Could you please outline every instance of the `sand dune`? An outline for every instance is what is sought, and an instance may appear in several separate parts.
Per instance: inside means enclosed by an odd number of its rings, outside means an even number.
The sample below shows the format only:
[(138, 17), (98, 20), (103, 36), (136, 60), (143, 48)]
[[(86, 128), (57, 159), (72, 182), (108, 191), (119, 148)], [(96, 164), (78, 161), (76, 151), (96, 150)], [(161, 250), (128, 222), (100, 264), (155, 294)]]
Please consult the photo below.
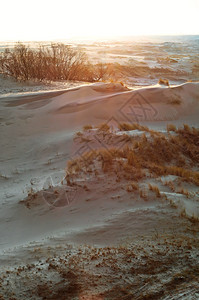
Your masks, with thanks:
[[(20, 97), (8, 98), (6, 102), (8, 107), (15, 106), (22, 106), (27, 109), (33, 109), (45, 107), (43, 113), (60, 114), (67, 114), (67, 120), (75, 119), (79, 121), (79, 126), (88, 120), (88, 116), (90, 116), (89, 121), (102, 120), (107, 121), (112, 117), (116, 118), (118, 122), (123, 121), (161, 121), (174, 120), (189, 114), (191, 115), (197, 111), (199, 107), (198, 105), (199, 83), (188, 83), (178, 86), (167, 87), (157, 86), (133, 90), (125, 87), (120, 84), (106, 83), (89, 85), (64, 91), (51, 92)], [(63, 118), (55, 116), (57, 122)]]
[[(126, 192), (125, 186), (126, 182), (122, 179), (120, 184), (114, 183), (109, 176), (99, 176), (94, 182), (90, 176), (79, 179), (79, 189), (75, 191), (75, 197), (67, 206), (61, 205), (67, 196), (63, 193), (57, 208), (52, 196), (49, 201), (42, 191), (50, 177), (55, 185), (60, 183), (65, 174), (66, 161), (71, 159), (73, 138), (75, 133), (80, 130), (82, 126), (87, 124), (98, 125), (103, 122), (116, 127), (119, 122), (135, 122), (146, 123), (150, 127), (161, 131), (169, 121), (176, 124), (187, 123), (191, 125), (198, 124), (199, 100), (199, 83), (188, 83), (178, 86), (166, 87), (158, 85), (140, 89), (128, 89), (121, 84), (105, 83), (99, 83), (67, 90), (45, 93), (27, 94), (23, 96), (5, 97), (0, 100), (0, 109), (1, 157), (0, 181), (1, 185), (0, 237), (1, 251), (5, 250), (2, 260), (6, 256), (5, 252), (10, 248), (12, 254), (14, 247), (18, 247), (21, 256), (20, 247), (33, 243), (32, 249), (39, 258), (44, 250), (44, 255), (48, 256), (48, 252), (43, 248), (42, 243), (62, 247), (63, 243), (87, 244), (101, 246), (120, 245), (130, 239), (134, 242), (143, 235), (152, 242), (158, 229), (158, 235), (163, 236), (166, 231), (167, 236), (173, 235), (177, 227), (179, 240), (185, 235), (192, 240), (192, 233), (187, 233), (191, 223), (187, 220), (179, 217), (179, 212), (166, 202), (160, 203), (151, 192), (147, 200), (139, 198), (132, 198), (131, 194)], [(27, 195), (31, 190), (40, 191), (37, 198), (26, 207), (23, 201), (19, 203), (19, 200), (27, 199)], [(36, 243), (40, 243), (40, 250), (34, 250)], [(178, 248), (171, 249), (178, 257)], [(185, 266), (188, 258), (184, 254), (183, 259)], [(163, 247), (170, 247), (170, 237), (168, 242)], [(185, 204), (189, 202), (184, 195), (183, 200)], [(6, 262), (9, 266), (11, 260), (8, 257)], [(124, 261), (119, 274), (123, 273)], [(30, 259), (26, 257), (24, 263), (28, 263)], [(158, 239), (154, 249), (158, 249)], [(162, 281), (168, 276), (165, 272)], [(195, 223), (194, 231), (199, 229)], [(196, 263), (193, 258), (192, 265)], [(65, 192), (70, 193), (70, 188)], [(156, 252), (155, 257), (159, 258)]]
[[(199, 108), (198, 104), (199, 96), (199, 83), (187, 83), (180, 86), (172, 87), (157, 87), (145, 88), (137, 90), (128, 90), (122, 86), (110, 84), (93, 85), (81, 88), (77, 91), (72, 90), (57, 97), (56, 100), (52, 104), (52, 112), (56, 112), (60, 114), (66, 114), (77, 113), (85, 111), (86, 116), (94, 116), (98, 119), (105, 119), (105, 120), (114, 116), (119, 121), (161, 121), (177, 119), (189, 113), (190, 115)], [(130, 110), (133, 110), (131, 116), (129, 116)], [(81, 113), (81, 118), (83, 117), (83, 113)]]

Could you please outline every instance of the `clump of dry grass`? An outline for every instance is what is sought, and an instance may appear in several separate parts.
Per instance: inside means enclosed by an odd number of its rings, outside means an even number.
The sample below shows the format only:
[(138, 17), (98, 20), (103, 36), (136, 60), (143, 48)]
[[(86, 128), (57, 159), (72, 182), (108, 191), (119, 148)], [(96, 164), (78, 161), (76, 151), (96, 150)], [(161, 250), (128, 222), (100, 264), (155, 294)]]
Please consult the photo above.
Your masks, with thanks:
[(137, 182), (130, 182), (127, 186), (127, 191), (129, 192), (133, 192), (134, 190), (134, 192), (139, 190), (139, 186)]
[(103, 131), (108, 132), (110, 130), (110, 126), (106, 123), (103, 123), (101, 124), (97, 127), (99, 131)]
[(145, 200), (147, 200), (147, 193), (145, 189), (140, 189), (139, 193), (140, 197), (141, 198)]
[(183, 188), (181, 189), (180, 189), (179, 193), (184, 195), (188, 198), (190, 194), (189, 191)]
[(143, 126), (137, 123), (131, 123), (133, 124), (127, 123), (120, 123), (118, 127), (120, 129), (118, 130), (125, 131), (137, 130), (144, 131), (149, 131), (149, 128), (145, 126)]
[(167, 130), (168, 132), (171, 131), (175, 132), (176, 130), (176, 126), (173, 124), (167, 124)]
[(171, 181), (167, 181), (163, 184), (167, 186), (171, 189), (172, 192), (175, 192), (175, 187), (173, 182)]
[(131, 182), (131, 187), (132, 185), (133, 190), (135, 190), (135, 191), (139, 189), (139, 185), (135, 182)]
[(150, 183), (148, 184), (149, 190), (150, 190), (156, 194), (156, 197), (160, 198), (161, 196), (159, 188), (157, 185), (151, 185)]
[(130, 150), (129, 149), (127, 156), (127, 160), (128, 164), (134, 166), (138, 166), (138, 162), (135, 154), (134, 151)]
[(84, 125), (83, 128), (84, 132), (85, 131), (89, 130), (93, 128), (92, 125), (88, 124), (89, 125)]
[(199, 217), (194, 214), (190, 217), (187, 216), (188, 219), (193, 223), (198, 223), (199, 219)]
[(180, 96), (176, 95), (172, 95), (174, 96), (170, 99), (169, 98), (168, 104), (176, 105), (180, 105), (182, 101)]
[(106, 150), (102, 149), (99, 152), (98, 150), (98, 155), (102, 165), (102, 168), (103, 172), (108, 172), (111, 168), (113, 161), (113, 157), (111, 153)]
[(164, 79), (160, 78), (158, 82), (161, 86), (162, 85), (169, 86), (169, 81), (166, 79)]
[(175, 166), (170, 166), (166, 167), (167, 174), (175, 175), (181, 177), (186, 181), (188, 182), (192, 182), (199, 186), (199, 172), (194, 171)]
[(76, 131), (75, 138), (77, 138), (84, 136), (83, 135), (83, 133), (79, 131), (77, 133)]
[[(176, 129), (175, 125), (168, 124), (167, 129), (168, 131), (175, 130), (175, 135), (156, 134), (155, 131), (151, 133), (149, 129), (137, 124), (132, 124), (124, 123), (120, 125), (120, 129), (127, 129), (131, 130), (137, 128), (148, 131), (152, 134), (148, 138), (145, 135), (133, 137), (130, 141), (126, 139), (126, 143), (123, 148), (119, 149), (115, 147), (105, 149), (105, 148), (91, 151), (68, 163), (68, 169), (71, 174), (83, 172), (95, 172), (96, 168), (100, 168), (104, 172), (111, 172), (117, 176), (117, 180), (119, 181), (123, 179), (136, 182), (140, 181), (147, 176), (154, 178), (158, 176), (175, 175), (179, 177), (183, 181), (191, 182), (199, 186), (199, 173), (197, 170), (193, 170), (193, 164), (197, 169), (199, 162), (199, 130), (195, 128), (191, 128), (186, 124), (181, 128)], [(156, 193), (156, 197), (160, 197), (160, 192), (157, 187), (149, 186), (149, 189)], [(109, 128), (107, 124), (103, 124), (99, 127), (106, 132)], [(117, 138), (114, 134), (109, 132), (111, 139)], [(171, 190), (175, 191), (175, 188), (169, 183)]]

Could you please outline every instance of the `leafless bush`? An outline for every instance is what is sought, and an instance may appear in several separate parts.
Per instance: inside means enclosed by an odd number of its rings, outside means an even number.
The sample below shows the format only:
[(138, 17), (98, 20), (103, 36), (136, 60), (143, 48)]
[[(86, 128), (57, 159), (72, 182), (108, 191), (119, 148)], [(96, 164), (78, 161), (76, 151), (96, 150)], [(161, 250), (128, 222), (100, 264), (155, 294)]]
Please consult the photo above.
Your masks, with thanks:
[(49, 46), (45, 46), (41, 45), (38, 49), (31, 49), (30, 47), (18, 42), (12, 50), (8, 49), (1, 53), (0, 58), (0, 72), (5, 75), (13, 77), (18, 80), (27, 81), (31, 79), (36, 80), (49, 80), (53, 81), (58, 80), (72, 80), (93, 82), (102, 79), (106, 72), (105, 66), (99, 64), (95, 65), (91, 65), (88, 61), (86, 54), (81, 49), (60, 43), (52, 44)]

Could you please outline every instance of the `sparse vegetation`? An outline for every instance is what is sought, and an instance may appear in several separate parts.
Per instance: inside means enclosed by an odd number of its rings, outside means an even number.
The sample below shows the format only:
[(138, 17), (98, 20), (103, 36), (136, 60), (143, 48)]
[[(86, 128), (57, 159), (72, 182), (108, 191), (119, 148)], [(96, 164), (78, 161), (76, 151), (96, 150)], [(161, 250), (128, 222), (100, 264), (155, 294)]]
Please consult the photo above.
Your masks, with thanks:
[(140, 189), (139, 194), (141, 199), (142, 198), (145, 200), (147, 200), (147, 195), (146, 190)]
[[(158, 133), (147, 128), (139, 124), (132, 124), (124, 123), (119, 125), (119, 130), (132, 130), (136, 129), (143, 131), (143, 135), (136, 135), (127, 140), (123, 147), (121, 148), (107, 146), (107, 147), (91, 151), (76, 159), (68, 163), (68, 167), (69, 173), (73, 174), (81, 172), (87, 173), (89, 167), (89, 172), (98, 172), (100, 168), (105, 173), (110, 173), (116, 176), (116, 182), (120, 182), (123, 179), (127, 180), (126, 191), (131, 192), (139, 190), (141, 198), (147, 199), (146, 191), (139, 189), (138, 182), (148, 178), (155, 178), (161, 176), (174, 175), (178, 177), (181, 182), (186, 181), (199, 186), (199, 172), (192, 169), (193, 164), (198, 168), (199, 160), (199, 130), (195, 128), (191, 128), (186, 124), (181, 128), (177, 128), (172, 124), (167, 124), (167, 131), (174, 131), (176, 135)], [(103, 137), (102, 146), (104, 145), (104, 141), (118, 139), (118, 136), (108, 130), (109, 128), (105, 123), (97, 127), (104, 132)], [(150, 184), (148, 186), (150, 191), (154, 192), (157, 198), (161, 197), (159, 186)], [(163, 183), (170, 188), (172, 192), (180, 192), (176, 188), (173, 182), (170, 181)], [(189, 197), (188, 193), (185, 189), (181, 189), (181, 193)], [(92, 135), (88, 134), (91, 141)], [(146, 137), (145, 132), (149, 135)]]
[(119, 130), (124, 131), (138, 130), (143, 131), (149, 131), (149, 129), (145, 126), (143, 126), (137, 123), (131, 123), (133, 124), (127, 123), (120, 123), (119, 126)]
[(188, 198), (190, 194), (189, 191), (183, 188), (181, 189), (180, 189), (179, 193), (183, 194), (184, 195)]
[(103, 123), (97, 127), (99, 131), (109, 131), (110, 130), (110, 126), (108, 124), (104, 123)]
[(151, 185), (150, 182), (148, 186), (149, 186), (149, 190), (150, 190), (155, 193), (157, 198), (160, 198), (161, 196), (160, 191), (157, 185)]
[(171, 131), (175, 132), (176, 130), (176, 126), (173, 124), (167, 124), (167, 130), (168, 132)]
[(164, 79), (160, 78), (158, 83), (161, 85), (169, 86), (169, 81), (166, 79)]
[[(197, 294), (197, 290), (199, 274), (199, 269), (197, 257), (198, 245), (198, 239), (193, 237), (189, 238), (185, 232), (170, 234), (161, 233), (159, 230), (155, 229), (155, 236), (136, 236), (128, 243), (117, 246), (108, 247), (82, 246), (76, 247), (68, 245), (53, 247), (48, 247), (46, 251), (44, 246), (33, 248), (32, 252), (34, 260), (29, 257), (29, 264), (18, 258), (19, 263), (14, 265), (14, 267), (2, 268), (0, 276), (1, 296), (2, 299), (19, 299), (18, 295), (23, 298), (60, 299), (60, 300), (81, 298), (86, 299), (161, 299), (165, 296), (179, 298), (179, 293), (185, 293), (191, 299)], [(8, 282), (15, 282), (10, 289)], [(36, 256), (39, 261), (34, 261)], [(196, 224), (192, 222), (192, 228)], [(28, 285), (31, 279), (31, 285)]]
[[(177, 129), (172, 125), (168, 125), (167, 130), (175, 130), (176, 134), (174, 137), (170, 135), (167, 137), (163, 135), (157, 135), (152, 132), (150, 138), (146, 138), (146, 136), (137, 136), (128, 142), (124, 148), (120, 150), (116, 148), (112, 148), (108, 150), (104, 149), (100, 149), (96, 151), (91, 151), (89, 161), (89, 163), (93, 163), (95, 159), (102, 161), (103, 165), (108, 163), (113, 165), (114, 168), (117, 164), (122, 164), (124, 170), (128, 173), (128, 172), (136, 174), (144, 169), (148, 169), (153, 174), (157, 176), (169, 174), (176, 175), (182, 177), (184, 180), (193, 182), (199, 186), (199, 172), (189, 169), (190, 162), (199, 163), (199, 151), (198, 147), (199, 139), (199, 130), (190, 127), (186, 125), (182, 128)], [(138, 128), (143, 131), (144, 129), (150, 133), (149, 129), (138, 124), (129, 125), (119, 125), (119, 129), (124, 128), (131, 130), (133, 128)], [(102, 124), (101, 128), (105, 128), (105, 131), (109, 130), (106, 124)], [(121, 162), (118, 158), (123, 159)], [(77, 159), (81, 164), (80, 159)], [(91, 162), (90, 158), (92, 158), (92, 162)]]
[(139, 190), (139, 186), (137, 182), (132, 182), (128, 184), (127, 187), (127, 191), (129, 192), (133, 192), (134, 190), (134, 192)]
[(168, 104), (176, 105), (180, 105), (182, 101), (181, 102), (181, 97), (177, 95), (173, 95), (173, 96), (170, 100), (169, 98)]
[(49, 46), (45, 46), (41, 45), (38, 49), (33, 49), (26, 45), (18, 42), (13, 49), (5, 49), (5, 51), (0, 54), (0, 72), (6, 76), (10, 76), (18, 80), (24, 81), (33, 80), (43, 81), (44, 80), (54, 81), (63, 80), (71, 80), (93, 82), (104, 78), (107, 71), (107, 67), (100, 64), (90, 64), (86, 55), (80, 48), (60, 43), (53, 43)]
[(93, 128), (92, 125), (86, 125), (84, 126), (83, 127), (84, 132), (85, 131), (89, 130)]

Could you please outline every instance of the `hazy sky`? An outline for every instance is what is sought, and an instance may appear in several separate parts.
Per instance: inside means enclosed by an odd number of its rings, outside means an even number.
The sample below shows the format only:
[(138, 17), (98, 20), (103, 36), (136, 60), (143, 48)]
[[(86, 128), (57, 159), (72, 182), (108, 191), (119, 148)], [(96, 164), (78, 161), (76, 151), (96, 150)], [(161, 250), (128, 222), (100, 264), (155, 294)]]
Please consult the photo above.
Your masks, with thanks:
[(0, 40), (34, 40), (67, 39), (77, 37), (82, 38), (87, 37), (91, 38), (139, 35), (164, 35), (187, 34), (199, 34), (199, 0), (167, 0), (163, 1), (157, 0), (96, 0), (28, 0), (1, 0), (0, 31)]

